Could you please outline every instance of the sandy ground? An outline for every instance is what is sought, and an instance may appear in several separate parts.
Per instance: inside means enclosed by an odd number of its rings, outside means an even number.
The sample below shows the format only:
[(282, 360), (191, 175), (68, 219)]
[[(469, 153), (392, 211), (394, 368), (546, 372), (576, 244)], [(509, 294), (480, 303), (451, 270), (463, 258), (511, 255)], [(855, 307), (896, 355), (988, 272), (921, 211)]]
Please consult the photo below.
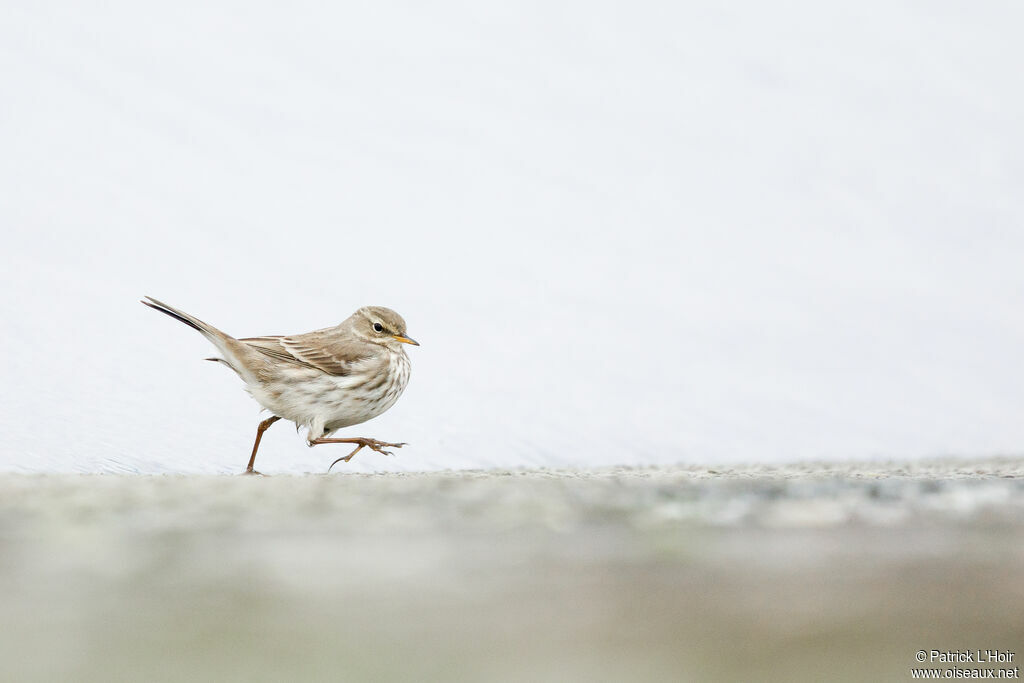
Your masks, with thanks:
[(1024, 459), (993, 461), (767, 467), (629, 469), (264, 477), (72, 475), (0, 475), (0, 681), (318, 680), (571, 681), (620, 680), (909, 680), (917, 650), (996, 649), (1024, 655)]

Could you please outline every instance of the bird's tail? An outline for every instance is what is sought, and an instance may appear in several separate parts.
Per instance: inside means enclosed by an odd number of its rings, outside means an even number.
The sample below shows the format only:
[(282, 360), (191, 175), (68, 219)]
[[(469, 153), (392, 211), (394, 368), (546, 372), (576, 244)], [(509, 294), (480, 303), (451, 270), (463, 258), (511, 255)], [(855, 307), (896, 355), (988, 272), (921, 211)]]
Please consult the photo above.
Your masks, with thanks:
[(216, 358), (206, 359), (223, 362), (244, 377), (242, 364), (237, 362), (238, 355), (247, 355), (248, 349), (236, 339), (212, 326), (182, 311), (151, 297), (147, 296), (140, 302), (189, 326), (198, 331), (216, 346), (225, 358)]
[(140, 302), (189, 326), (198, 331), (216, 344), (220, 340), (231, 337), (212, 326), (182, 311), (151, 297), (147, 296)]

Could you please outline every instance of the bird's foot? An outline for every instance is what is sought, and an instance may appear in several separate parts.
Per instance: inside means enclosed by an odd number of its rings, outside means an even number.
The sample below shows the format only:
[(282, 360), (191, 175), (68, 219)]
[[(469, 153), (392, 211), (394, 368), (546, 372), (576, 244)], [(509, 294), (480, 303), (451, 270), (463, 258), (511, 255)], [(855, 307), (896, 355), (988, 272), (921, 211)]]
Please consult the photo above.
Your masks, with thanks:
[(395, 455), (394, 453), (384, 449), (387, 448), (400, 448), (407, 444), (403, 442), (401, 443), (394, 443), (384, 442), (372, 439), (360, 439), (360, 447), (368, 447), (377, 452), (387, 456)]
[(394, 454), (385, 448), (400, 448), (407, 443), (391, 443), (368, 438), (357, 437), (340, 439), (321, 438), (311, 441), (310, 445), (329, 443), (352, 443), (357, 444), (356, 448), (347, 455), (336, 459), (329, 467), (327, 471), (329, 473), (333, 467), (339, 462), (349, 462), (362, 448), (367, 447), (376, 452), (389, 456)]

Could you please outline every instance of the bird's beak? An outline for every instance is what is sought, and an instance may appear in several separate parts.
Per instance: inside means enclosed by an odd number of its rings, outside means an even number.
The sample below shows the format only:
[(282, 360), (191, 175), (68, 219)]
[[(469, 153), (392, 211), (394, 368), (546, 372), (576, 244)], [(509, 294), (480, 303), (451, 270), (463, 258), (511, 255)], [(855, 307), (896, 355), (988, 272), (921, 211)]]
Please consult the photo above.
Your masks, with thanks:
[(419, 346), (420, 344), (414, 340), (408, 337), (397, 335), (393, 335), (393, 338), (400, 342), (409, 344)]

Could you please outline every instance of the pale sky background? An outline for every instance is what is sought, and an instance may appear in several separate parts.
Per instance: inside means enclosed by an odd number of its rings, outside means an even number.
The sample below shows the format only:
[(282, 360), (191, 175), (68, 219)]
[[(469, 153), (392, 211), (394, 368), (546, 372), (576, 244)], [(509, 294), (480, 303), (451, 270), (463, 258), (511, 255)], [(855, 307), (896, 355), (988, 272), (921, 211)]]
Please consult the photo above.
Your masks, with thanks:
[[(348, 471), (897, 457), (1018, 455), (1024, 448), (1024, 40), (1024, 5), (1018, 2), (721, 2), (679, 3), (4, 3), (0, 35), (0, 218), (2, 232), (0, 471), (235, 472), (244, 467), (260, 414), (232, 372), (202, 360), (212, 349), (196, 332), (137, 303), (151, 294), (238, 336), (296, 333), (335, 324), (363, 304), (387, 305), (402, 313), (416, 339), (410, 387), (389, 414), (343, 433), (410, 442), (395, 458), (359, 454)], [(265, 437), (258, 463), (265, 472), (322, 472), (342, 451), (307, 447), (290, 426), (277, 424)]]

